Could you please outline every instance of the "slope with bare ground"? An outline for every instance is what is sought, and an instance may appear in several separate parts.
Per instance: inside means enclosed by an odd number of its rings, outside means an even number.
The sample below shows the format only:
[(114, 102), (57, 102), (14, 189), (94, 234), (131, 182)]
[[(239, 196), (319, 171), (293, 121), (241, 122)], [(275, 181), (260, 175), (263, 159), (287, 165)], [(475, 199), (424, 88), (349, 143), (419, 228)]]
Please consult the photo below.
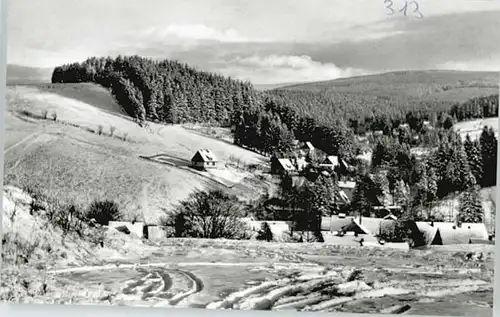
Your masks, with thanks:
[[(196, 189), (225, 186), (233, 193), (249, 199), (254, 197), (271, 184), (256, 175), (224, 166), (236, 157), (247, 164), (264, 165), (266, 158), (228, 143), (192, 132), (180, 126), (170, 126), (151, 124), (148, 129), (141, 128), (130, 119), (115, 112), (107, 106), (95, 106), (85, 102), (82, 96), (77, 99), (61, 96), (64, 89), (71, 91), (77, 85), (72, 85), (67, 88), (59, 88), (59, 93), (47, 92), (34, 86), (10, 86), (7, 91), (6, 128), (5, 181), (9, 183), (41, 188), (49, 193), (86, 206), (94, 198), (104, 198), (116, 200), (125, 214), (141, 214), (149, 221), (155, 221), (164, 211)], [(194, 153), (201, 148), (210, 148), (220, 160), (223, 171), (201, 174), (186, 167)], [(163, 154), (170, 158), (174, 164), (163, 164), (142, 159)], [(84, 83), (82, 90), (89, 89)], [(221, 182), (221, 177), (230, 183)], [(105, 100), (100, 98), (93, 101)]]
[(80, 83), (76, 84), (39, 84), (35, 86), (38, 89), (43, 92), (53, 93), (58, 95), (80, 101), (94, 106), (109, 113), (120, 115), (127, 115), (123, 108), (123, 107), (119, 105), (108, 89), (96, 84), (90, 83)]

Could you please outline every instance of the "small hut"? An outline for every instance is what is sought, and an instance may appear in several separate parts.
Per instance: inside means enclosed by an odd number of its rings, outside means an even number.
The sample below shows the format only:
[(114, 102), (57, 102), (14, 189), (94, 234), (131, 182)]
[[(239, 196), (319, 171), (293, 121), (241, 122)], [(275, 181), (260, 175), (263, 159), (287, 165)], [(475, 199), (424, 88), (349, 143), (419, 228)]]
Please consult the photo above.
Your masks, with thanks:
[(211, 168), (216, 168), (217, 166), (218, 161), (216, 157), (210, 150), (206, 149), (202, 149), (197, 151), (194, 155), (191, 160), (192, 167), (201, 170)]

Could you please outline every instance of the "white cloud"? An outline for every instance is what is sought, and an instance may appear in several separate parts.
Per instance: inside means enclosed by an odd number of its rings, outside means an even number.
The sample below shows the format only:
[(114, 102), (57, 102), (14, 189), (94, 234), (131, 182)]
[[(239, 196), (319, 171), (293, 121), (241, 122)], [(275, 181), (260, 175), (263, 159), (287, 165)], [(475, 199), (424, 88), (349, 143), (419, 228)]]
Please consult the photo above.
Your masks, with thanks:
[(350, 68), (342, 69), (331, 63), (322, 63), (314, 60), (309, 56), (304, 55), (299, 56), (275, 55), (263, 56), (240, 57), (225, 62), (224, 67), (218, 67), (218, 71), (230, 76), (250, 81), (255, 84), (265, 84), (288, 83), (331, 80), (344, 77), (348, 77), (365, 74), (367, 73), (362, 70)]
[(355, 36), (351, 36), (351, 41), (354, 42), (360, 42), (370, 40), (379, 40), (399, 35), (407, 33), (404, 31), (387, 31), (385, 32), (376, 32), (370, 33), (366, 32), (365, 34), (359, 34), (359, 36), (353, 37)]
[(203, 24), (173, 24), (166, 27), (152, 27), (139, 32), (140, 36), (155, 40), (162, 40), (170, 38), (174, 38), (186, 41), (213, 41), (225, 43), (236, 43), (258, 41), (266, 41), (263, 39), (251, 39), (242, 35), (236, 30), (231, 28), (222, 30), (216, 29)]
[(500, 72), (500, 55), (499, 57), (490, 59), (471, 61), (451, 61), (447, 62), (437, 65), (437, 69), (453, 70), (466, 71), (495, 71)]

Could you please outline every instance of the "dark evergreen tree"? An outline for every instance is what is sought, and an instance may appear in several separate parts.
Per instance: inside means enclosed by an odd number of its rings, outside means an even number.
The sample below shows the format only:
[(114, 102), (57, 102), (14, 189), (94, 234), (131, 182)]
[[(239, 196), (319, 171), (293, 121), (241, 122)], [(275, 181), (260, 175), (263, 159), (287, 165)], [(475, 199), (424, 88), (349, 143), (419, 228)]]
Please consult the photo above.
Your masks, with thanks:
[(483, 169), (482, 186), (487, 187), (496, 185), (497, 163), (497, 139), (494, 132), (492, 128), (485, 126), (481, 134), (480, 138), (480, 142), (482, 161)]
[(474, 177), (477, 184), (482, 184), (483, 170), (483, 163), (481, 153), (480, 143), (477, 141), (472, 141), (468, 133), (464, 142), (464, 148), (467, 155), (467, 159), (472, 173)]
[(376, 186), (372, 180), (369, 175), (361, 175), (358, 179), (356, 185), (353, 195), (351, 203), (351, 210), (354, 215), (371, 216), (372, 207), (378, 205), (378, 198), (381, 194), (380, 189)]
[(442, 124), (443, 128), (448, 130), (452, 128), (454, 124), (454, 120), (453, 120), (452, 116), (448, 115), (444, 118), (444, 120)]
[(434, 169), (426, 164), (423, 164), (422, 171), (420, 178), (416, 185), (416, 194), (414, 198), (412, 203), (413, 207), (413, 216), (414, 220), (432, 220), (432, 210), (434, 203), (438, 197), (438, 185), (437, 176)]
[(484, 212), (478, 190), (477, 188), (472, 188), (460, 194), (460, 201), (458, 219), (456, 219), (460, 222), (473, 223), (482, 223), (483, 221)]
[(265, 241), (269, 242), (273, 240), (273, 234), (269, 225), (267, 221), (263, 222), (259, 231), (258, 232), (256, 239), (258, 240)]

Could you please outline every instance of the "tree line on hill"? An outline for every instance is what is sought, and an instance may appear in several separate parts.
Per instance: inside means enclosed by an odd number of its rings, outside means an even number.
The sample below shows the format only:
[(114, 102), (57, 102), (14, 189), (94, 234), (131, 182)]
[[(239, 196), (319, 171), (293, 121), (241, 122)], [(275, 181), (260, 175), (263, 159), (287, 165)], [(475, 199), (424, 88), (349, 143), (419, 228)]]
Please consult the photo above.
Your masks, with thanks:
[(472, 98), (465, 102), (460, 104), (456, 104), (452, 107), (450, 111), (450, 115), (457, 119), (457, 121), (462, 121), (474, 119), (485, 118), (498, 117), (499, 94), (485, 96)]
[[(285, 154), (291, 151), (294, 140), (305, 141), (313, 140), (316, 147), (330, 155), (338, 155), (352, 162), (354, 155), (359, 152), (360, 146), (353, 135), (364, 130), (380, 131), (391, 140), (397, 139), (403, 147), (414, 146), (441, 147), (443, 130), (450, 130), (456, 121), (481, 116), (490, 116), (498, 113), (498, 95), (472, 99), (445, 111), (443, 105), (438, 106), (427, 101), (418, 102), (412, 99), (406, 103), (398, 100), (361, 95), (348, 97), (344, 95), (327, 91), (316, 92), (281, 89), (268, 92), (257, 92), (250, 84), (211, 73), (198, 71), (184, 64), (169, 60), (158, 61), (137, 56), (120, 56), (114, 57), (90, 58), (83, 62), (64, 65), (54, 68), (52, 83), (94, 82), (109, 88), (117, 100), (129, 115), (142, 122), (147, 120), (168, 123), (203, 122), (232, 128), (235, 143), (267, 155), (279, 153)], [(396, 150), (398, 159), (394, 169), (395, 174), (407, 174), (401, 177), (410, 184), (408, 172), (400, 172), (401, 165), (408, 164), (410, 158), (402, 154), (409, 151)], [(373, 98), (377, 99), (377, 105), (381, 103), (386, 107), (372, 107)], [(350, 98), (359, 98), (359, 102), (354, 102)], [(405, 123), (409, 128), (402, 127)]]
[(314, 140), (314, 146), (331, 155), (338, 155), (346, 157), (352, 157), (354, 153), (353, 140), (353, 135), (346, 125), (339, 120), (336, 125), (329, 126), (320, 124), (318, 121), (310, 117), (298, 115), (294, 109), (284, 104), (283, 101), (271, 97), (265, 98), (263, 107), (250, 107), (241, 112), (234, 122), (234, 135), (235, 143), (258, 151), (267, 155), (272, 155), (278, 153), (288, 153), (292, 150), (294, 140), (303, 141), (307, 141)]
[(110, 57), (90, 58), (80, 63), (74, 63), (60, 66), (55, 68), (52, 77), (52, 83), (68, 83), (93, 82), (109, 88), (119, 103), (130, 116), (140, 121), (157, 121), (165, 123), (210, 122), (228, 127), (231, 123), (231, 115), (235, 110), (240, 110), (245, 106), (252, 106), (258, 102), (258, 93), (252, 88), (251, 84), (235, 80), (211, 73), (198, 71), (184, 64), (169, 60), (157, 61), (137, 56), (119, 56), (114, 59)]
[(173, 61), (157, 61), (137, 56), (119, 56), (114, 59), (92, 57), (83, 62), (64, 65), (55, 68), (52, 77), (52, 83), (65, 83), (94, 82), (109, 88), (119, 103), (129, 115), (141, 122), (146, 120), (167, 123), (203, 122), (233, 128), (236, 143), (253, 149), (265, 154), (289, 150), (290, 142), (295, 138), (302, 140), (314, 138), (318, 140), (318, 147), (332, 154), (342, 151), (348, 152), (350, 145), (347, 128), (342, 124), (328, 126), (320, 124), (317, 120), (300, 114), (291, 106), (286, 104), (286, 100), (270, 96), (266, 93), (256, 91), (251, 84), (214, 74), (195, 70), (186, 65)]
[(433, 124), (450, 125), (453, 121), (496, 116), (498, 112), (498, 95), (474, 98), (462, 104), (457, 104), (450, 101), (437, 101), (408, 97), (386, 97), (364, 94), (348, 94), (324, 90), (315, 91), (280, 89), (264, 92), (256, 91), (251, 84), (228, 78), (215, 74), (196, 70), (184, 64), (169, 60), (158, 61), (137, 56), (119, 56), (114, 59), (110, 57), (92, 57), (82, 62), (63, 65), (55, 68), (52, 77), (52, 83), (95, 82), (111, 89), (117, 100), (131, 116), (140, 120), (154, 120), (167, 123), (206, 122), (232, 127), (244, 109), (255, 108), (262, 112), (272, 112), (278, 114), (282, 123), (287, 125), (288, 130), (295, 131), (296, 118), (313, 120), (318, 127), (334, 127), (340, 122), (349, 122), (349, 127), (356, 132), (381, 130), (387, 134), (398, 127), (400, 123), (407, 122), (416, 133), (421, 131), (423, 121), (428, 120)]

